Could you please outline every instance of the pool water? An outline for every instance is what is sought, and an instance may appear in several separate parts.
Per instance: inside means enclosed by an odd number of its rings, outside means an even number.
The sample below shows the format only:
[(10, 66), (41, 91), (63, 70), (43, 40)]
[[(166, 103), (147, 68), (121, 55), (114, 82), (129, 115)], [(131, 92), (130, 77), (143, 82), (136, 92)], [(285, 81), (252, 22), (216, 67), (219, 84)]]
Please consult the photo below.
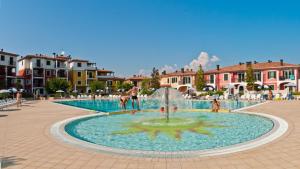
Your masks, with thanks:
[(100, 145), (114, 148), (132, 150), (154, 151), (169, 152), (182, 151), (203, 150), (224, 147), (246, 142), (257, 138), (267, 133), (273, 128), (273, 124), (272, 120), (259, 116), (240, 113), (214, 113), (178, 112), (170, 114), (171, 120), (166, 124), (160, 112), (138, 112), (134, 115), (128, 114), (90, 117), (72, 121), (65, 126), (65, 131), (70, 135), (81, 140)]
[[(78, 100), (66, 101), (62, 101), (56, 102), (66, 105), (68, 105), (92, 110), (104, 112), (117, 112), (122, 110), (120, 106), (120, 101), (118, 100), (112, 100), (108, 99), (106, 100), (102, 99), (100, 100)], [(239, 101), (221, 101), (221, 109), (228, 109), (232, 110), (241, 108), (257, 104), (257, 102)], [(211, 109), (211, 101), (206, 101), (200, 100), (202, 101), (192, 100), (186, 100), (186, 101), (190, 107), (188, 108), (197, 109)], [(159, 109), (160, 105), (158, 100), (150, 99), (146, 99), (144, 100), (140, 100), (140, 108), (141, 110), (150, 109)], [(126, 104), (127, 110), (132, 110), (131, 101), (132, 100), (128, 100), (127, 105)], [(135, 107), (136, 109), (136, 105), (135, 103)]]

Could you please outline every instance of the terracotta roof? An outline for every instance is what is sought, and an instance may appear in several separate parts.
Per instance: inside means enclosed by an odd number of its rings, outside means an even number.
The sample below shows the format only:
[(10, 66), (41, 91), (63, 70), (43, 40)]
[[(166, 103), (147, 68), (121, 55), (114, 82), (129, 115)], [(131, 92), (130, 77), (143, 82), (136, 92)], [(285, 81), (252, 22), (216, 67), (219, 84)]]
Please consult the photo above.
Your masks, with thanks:
[(178, 76), (185, 76), (196, 75), (196, 72), (188, 70), (184, 70), (184, 72), (183, 72), (180, 70), (170, 73), (164, 74), (162, 74), (161, 77), (165, 77)]
[(20, 61), (26, 59), (38, 58), (40, 59), (55, 60), (63, 61), (67, 61), (68, 59), (69, 58), (60, 56), (56, 57), (53, 57), (45, 55), (26, 55), (26, 56), (19, 59), (18, 61)]
[(128, 80), (142, 80), (147, 79), (150, 77), (142, 76), (134, 76), (126, 78)]
[(12, 53), (6, 52), (5, 52), (2, 50), (0, 50), (0, 54), (5, 55), (13, 56), (16, 57), (20, 55)]
[[(265, 62), (261, 63), (251, 63), (253, 70), (261, 70), (274, 69), (291, 68), (299, 67), (300, 69), (300, 65), (295, 64), (283, 63), (283, 65), (281, 65), (281, 62)], [(205, 74), (218, 73), (234, 72), (245, 71), (247, 70), (247, 64), (245, 63), (243, 64), (239, 64), (231, 66), (224, 67), (220, 67), (219, 71), (216, 69), (205, 71)]]

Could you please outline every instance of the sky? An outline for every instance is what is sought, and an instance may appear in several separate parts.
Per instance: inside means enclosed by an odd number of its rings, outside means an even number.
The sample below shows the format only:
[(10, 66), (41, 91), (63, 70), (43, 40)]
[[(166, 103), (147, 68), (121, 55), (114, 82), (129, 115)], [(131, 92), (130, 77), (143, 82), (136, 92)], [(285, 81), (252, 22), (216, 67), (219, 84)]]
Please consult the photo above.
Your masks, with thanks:
[(300, 1), (252, 0), (247, 1), (233, 0), (93, 0), (0, 0), (0, 47), (7, 51), (23, 55), (40, 53), (50, 55), (54, 52), (58, 53), (63, 51), (75, 58), (81, 58), (88, 59), (97, 63), (98, 68), (112, 69), (119, 75), (127, 76), (140, 73), (147, 74), (154, 67), (164, 70), (172, 71), (181, 67), (190, 68), (196, 68), (201, 62), (205, 69), (215, 68), (216, 64), (224, 66), (255, 60), (261, 62), (269, 60), (278, 61), (282, 59), (287, 62), (300, 64)]

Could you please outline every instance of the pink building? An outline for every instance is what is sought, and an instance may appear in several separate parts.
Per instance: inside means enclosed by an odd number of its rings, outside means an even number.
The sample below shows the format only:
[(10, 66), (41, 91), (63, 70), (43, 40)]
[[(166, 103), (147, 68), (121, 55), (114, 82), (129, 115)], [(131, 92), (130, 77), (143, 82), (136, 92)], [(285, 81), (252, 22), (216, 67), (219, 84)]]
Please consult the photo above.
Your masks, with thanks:
[(269, 60), (268, 62), (259, 63), (257, 62), (252, 62), (240, 63), (236, 65), (224, 67), (220, 67), (218, 64), (216, 69), (207, 71), (205, 73), (205, 79), (207, 80), (207, 84), (217, 89), (228, 88), (230, 85), (233, 93), (243, 92), (246, 88), (246, 84), (245, 80), (246, 76), (247, 65), (251, 65), (253, 69), (256, 82), (255, 83), (259, 85), (266, 85), (274, 91), (277, 92), (282, 92), (285, 88), (285, 84), (291, 83), (296, 86), (293, 90), (300, 91), (299, 81), (300, 77), (299, 75), (300, 71), (300, 65), (296, 64), (292, 64), (284, 63), (282, 59), (280, 62), (273, 62)]

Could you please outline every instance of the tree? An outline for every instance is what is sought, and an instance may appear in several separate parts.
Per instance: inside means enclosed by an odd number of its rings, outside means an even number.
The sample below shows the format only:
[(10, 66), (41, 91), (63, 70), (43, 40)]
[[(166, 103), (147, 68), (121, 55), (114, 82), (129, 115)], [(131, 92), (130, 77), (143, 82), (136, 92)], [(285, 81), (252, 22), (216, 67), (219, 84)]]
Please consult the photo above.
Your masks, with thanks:
[(204, 72), (202, 67), (200, 63), (200, 65), (196, 75), (196, 90), (199, 91), (203, 91), (204, 87), (205, 89), (206, 83), (204, 76)]
[(128, 90), (132, 89), (133, 86), (135, 86), (131, 83), (125, 82), (126, 83), (122, 83), (122, 89), (126, 90), (124, 91), (130, 91)]
[(147, 78), (143, 80), (141, 86), (141, 92), (139, 93), (143, 94), (150, 95), (154, 92), (151, 90), (150, 89), (150, 80), (152, 79)]
[(159, 70), (154, 67), (151, 74), (150, 84), (151, 88), (158, 89), (160, 88), (160, 83)]
[(254, 72), (252, 66), (250, 65), (247, 66), (246, 75), (247, 89), (250, 90), (254, 90), (255, 86)]
[(59, 90), (67, 91), (69, 89), (70, 85), (67, 80), (58, 78), (53, 78), (49, 80), (48, 80), (45, 87), (47, 92), (50, 93), (54, 93)]
[(90, 84), (90, 88), (92, 93), (96, 93), (98, 89), (99, 90), (104, 90), (105, 88), (105, 83), (102, 81), (92, 81)]

